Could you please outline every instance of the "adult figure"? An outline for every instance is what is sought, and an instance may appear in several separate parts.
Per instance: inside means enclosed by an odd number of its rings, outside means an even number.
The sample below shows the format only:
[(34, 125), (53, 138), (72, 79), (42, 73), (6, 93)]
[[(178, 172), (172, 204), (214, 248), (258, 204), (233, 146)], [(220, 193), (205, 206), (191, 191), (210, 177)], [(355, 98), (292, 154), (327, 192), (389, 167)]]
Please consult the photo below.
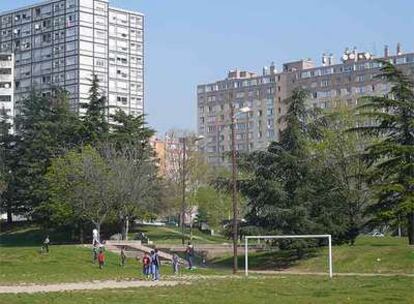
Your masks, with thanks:
[(43, 250), (47, 252), (45, 253), (49, 253), (49, 246), (50, 242), (49, 235), (47, 235), (43, 243)]
[(161, 265), (159, 256), (158, 251), (158, 249), (154, 249), (156, 250), (151, 251), (151, 256), (152, 280), (154, 281), (158, 281), (160, 278), (160, 267)]
[(194, 249), (191, 243), (192, 242), (188, 242), (188, 244), (185, 252), (186, 258), (188, 265), (188, 269), (191, 270), (193, 269), (193, 265)]

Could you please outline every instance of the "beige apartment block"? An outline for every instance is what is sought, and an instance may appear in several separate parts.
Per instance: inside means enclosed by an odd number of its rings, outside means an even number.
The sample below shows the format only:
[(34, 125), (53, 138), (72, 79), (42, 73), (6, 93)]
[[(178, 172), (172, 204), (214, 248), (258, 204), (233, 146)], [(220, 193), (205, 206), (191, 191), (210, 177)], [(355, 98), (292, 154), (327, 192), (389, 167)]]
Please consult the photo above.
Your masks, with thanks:
[[(210, 163), (214, 165), (227, 164), (226, 154), (231, 150), (231, 122), (230, 107), (234, 106), (236, 114), (236, 150), (243, 152), (266, 149), (270, 142), (279, 140), (280, 130), (284, 127), (280, 123), (280, 117), (286, 112), (286, 100), (295, 88), (301, 87), (309, 91), (308, 106), (324, 109), (334, 108), (340, 102), (352, 107), (357, 106), (359, 97), (369, 95), (386, 95), (389, 91), (390, 85), (382, 80), (375, 77), (379, 72), (381, 65), (376, 59), (387, 60), (395, 64), (410, 77), (414, 78), (414, 53), (403, 53), (399, 44), (394, 55), (390, 54), (387, 46), (384, 51), (384, 55), (379, 58), (367, 52), (359, 52), (356, 48), (352, 50), (346, 49), (338, 64), (331, 54), (323, 54), (322, 59), (322, 66), (316, 66), (311, 59), (300, 60), (283, 64), (281, 71), (276, 71), (276, 66), (272, 63), (269, 69), (265, 67), (260, 75), (252, 72), (236, 70), (230, 71), (225, 79), (206, 84), (198, 85), (197, 90), (197, 130), (198, 134), (204, 136), (204, 140), (202, 149)], [(238, 113), (240, 108), (249, 109), (248, 113)]]

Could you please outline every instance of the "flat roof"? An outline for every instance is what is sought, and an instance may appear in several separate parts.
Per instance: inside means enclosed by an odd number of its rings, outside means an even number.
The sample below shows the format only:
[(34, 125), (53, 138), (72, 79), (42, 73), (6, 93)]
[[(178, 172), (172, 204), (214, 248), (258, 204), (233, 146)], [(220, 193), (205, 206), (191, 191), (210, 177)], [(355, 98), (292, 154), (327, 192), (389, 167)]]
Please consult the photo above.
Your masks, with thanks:
[[(49, 4), (51, 3), (61, 1), (59, 0), (45, 0), (40, 2), (14, 9), (6, 11), (0, 11), (0, 15), (5, 15), (10, 14), (21, 11), (29, 9), (40, 6)], [(113, 7), (109, 5), (109, 9), (138, 15), (143, 16), (144, 16), (144, 14), (140, 12)], [(108, 0), (102, 0), (100, 1), (104, 1), (108, 3)]]
[(0, 12), (0, 15), (3, 15), (12, 13), (28, 9), (39, 6), (44, 5), (55, 2), (59, 1), (61, 0), (44, 0), (44, 1), (37, 3), (36, 3), (29, 5), (24, 6), (20, 8), (12, 9), (13, 10), (4, 11)]

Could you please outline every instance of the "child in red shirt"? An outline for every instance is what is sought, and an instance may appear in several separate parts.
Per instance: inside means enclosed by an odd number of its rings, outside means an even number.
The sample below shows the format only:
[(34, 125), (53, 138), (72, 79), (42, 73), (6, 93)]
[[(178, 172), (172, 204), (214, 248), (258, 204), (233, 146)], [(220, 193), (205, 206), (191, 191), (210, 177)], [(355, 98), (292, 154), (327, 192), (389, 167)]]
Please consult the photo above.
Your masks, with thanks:
[(103, 268), (105, 260), (105, 258), (103, 250), (101, 249), (99, 252), (97, 259), (98, 259), (99, 267), (101, 269)]
[(148, 279), (150, 276), (150, 266), (151, 262), (150, 258), (146, 252), (142, 260), (143, 266), (143, 272), (144, 276)]

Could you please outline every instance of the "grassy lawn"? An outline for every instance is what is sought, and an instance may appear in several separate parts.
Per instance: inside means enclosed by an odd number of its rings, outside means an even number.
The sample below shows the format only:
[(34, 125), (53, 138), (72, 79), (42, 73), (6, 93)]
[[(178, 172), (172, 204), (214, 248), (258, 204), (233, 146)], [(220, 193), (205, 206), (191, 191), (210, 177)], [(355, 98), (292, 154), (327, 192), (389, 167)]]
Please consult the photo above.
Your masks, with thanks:
[(397, 277), (389, 278), (378, 278), (342, 277), (331, 280), (320, 277), (298, 276), (268, 278), (230, 279), (204, 280), (195, 282), (190, 285), (183, 285), (172, 287), (146, 288), (139, 288), (120, 290), (111, 290), (76, 292), (53, 293), (29, 295), (25, 294), (13, 295), (1, 295), (2, 303), (19, 304), (40, 304), (75, 303), (79, 304), (90, 303), (156, 303), (160, 304), (179, 303), (228, 303), (249, 304), (254, 303), (259, 304), (263, 303), (304, 304), (315, 303), (319, 304), (358, 303), (413, 303), (414, 299), (412, 291), (414, 280), (410, 278)]
[[(100, 270), (97, 265), (92, 263), (92, 254), (91, 249), (75, 245), (64, 245), (62, 246), (51, 246), (49, 254), (40, 254), (38, 248), (34, 247), (4, 247), (0, 249), (0, 284), (6, 285), (22, 283), (50, 283), (113, 279), (141, 278), (141, 264), (132, 258), (128, 259), (126, 267), (122, 269), (119, 265), (119, 257), (115, 254), (106, 251), (106, 264), (104, 269)], [(189, 272), (183, 268), (183, 274), (208, 274), (217, 273), (217, 270), (199, 269)], [(161, 271), (162, 275), (170, 275), (172, 272), (170, 265), (164, 265)]]
[[(334, 272), (348, 272), (371, 273), (409, 273), (414, 274), (414, 248), (408, 246), (408, 242), (406, 238), (387, 237), (380, 238), (370, 237), (360, 237), (354, 246), (345, 245), (333, 247)], [(327, 257), (328, 249), (319, 250), (318, 255), (312, 258), (303, 261), (293, 268), (306, 271), (317, 271), (323, 269), (327, 269)]]
[[(177, 244), (177, 245), (182, 243), (182, 237), (180, 228), (171, 226), (160, 227), (148, 226), (137, 226), (129, 235), (130, 238), (133, 238), (135, 234), (141, 232), (145, 233), (154, 244)], [(198, 243), (203, 244), (215, 244), (228, 243), (232, 240), (228, 240), (224, 237), (219, 235), (215, 236), (210, 235), (202, 232), (197, 229), (193, 229), (193, 243), (196, 244)], [(185, 232), (186, 240), (189, 241), (190, 239), (190, 229), (186, 228)]]
[[(409, 247), (406, 238), (383, 237), (385, 238), (360, 237), (354, 246), (344, 245), (333, 247), (333, 266), (334, 272), (376, 273), (414, 273), (414, 249)], [(298, 260), (293, 252), (287, 251), (252, 253), (249, 254), (249, 268), (260, 270), (282, 270), (287, 269), (291, 270), (315, 272), (323, 272), (328, 270), (328, 248), (314, 249), (308, 251), (304, 259)], [(228, 256), (214, 260), (215, 266), (226, 267), (230, 267), (232, 262), (232, 257)], [(244, 267), (244, 256), (239, 256), (239, 263), (240, 267)]]

